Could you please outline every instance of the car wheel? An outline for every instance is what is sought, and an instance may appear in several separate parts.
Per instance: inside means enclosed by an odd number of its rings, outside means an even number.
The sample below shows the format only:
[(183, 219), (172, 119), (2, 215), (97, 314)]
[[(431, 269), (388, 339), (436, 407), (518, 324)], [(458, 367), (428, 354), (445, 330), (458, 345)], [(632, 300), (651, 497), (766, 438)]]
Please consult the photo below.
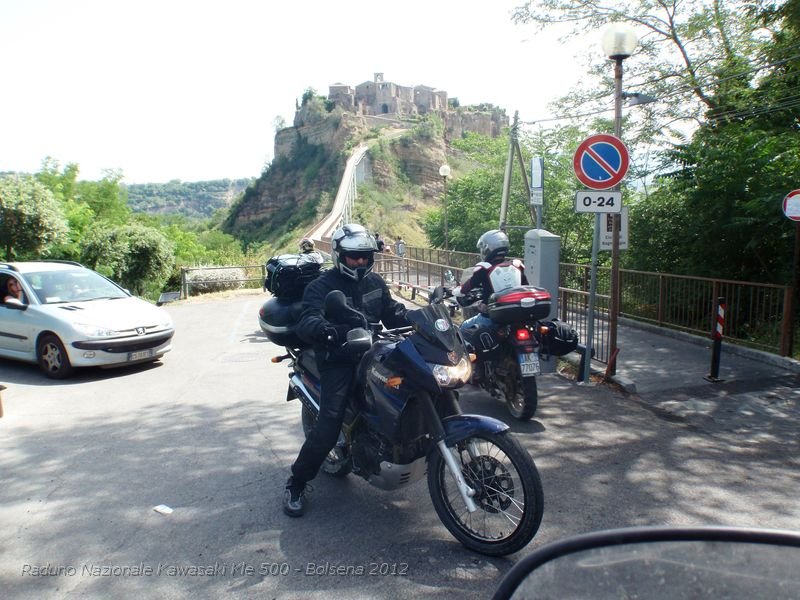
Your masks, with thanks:
[(70, 375), (74, 370), (70, 362), (64, 346), (57, 336), (50, 334), (42, 336), (39, 340), (37, 350), (37, 357), (40, 368), (48, 377), (55, 379), (61, 379)]

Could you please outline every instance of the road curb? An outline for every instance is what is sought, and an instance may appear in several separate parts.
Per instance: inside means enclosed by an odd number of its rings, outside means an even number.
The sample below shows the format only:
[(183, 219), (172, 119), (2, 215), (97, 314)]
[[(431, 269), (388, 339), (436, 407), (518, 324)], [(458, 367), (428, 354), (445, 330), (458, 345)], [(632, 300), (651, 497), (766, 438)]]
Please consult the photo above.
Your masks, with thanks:
[[(775, 354), (726, 342), (723, 336), (722, 352), (723, 356), (726, 354), (738, 356), (754, 360), (800, 374), (800, 361), (787, 357), (780, 356)], [(619, 323), (629, 327), (645, 331), (701, 346), (710, 349), (712, 345), (712, 340), (707, 338), (685, 332), (658, 326), (628, 318), (620, 317)]]

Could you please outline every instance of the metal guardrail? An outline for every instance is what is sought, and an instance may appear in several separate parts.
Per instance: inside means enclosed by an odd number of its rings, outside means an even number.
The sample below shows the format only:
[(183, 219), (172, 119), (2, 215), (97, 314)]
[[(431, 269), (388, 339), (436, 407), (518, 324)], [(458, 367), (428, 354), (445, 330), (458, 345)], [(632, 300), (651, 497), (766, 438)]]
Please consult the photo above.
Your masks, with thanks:
[[(788, 313), (790, 286), (620, 269), (620, 316), (705, 336), (710, 334), (715, 321), (717, 299), (724, 296), (727, 306), (724, 335), (727, 341), (785, 356), (800, 345), (800, 329)], [(419, 286), (435, 286), (444, 282), (444, 271), (451, 270), (459, 282), (463, 270), (479, 262), (479, 254), (412, 247), (406, 249), (406, 258), (400, 268), (400, 281)], [(590, 265), (562, 263), (560, 269), (559, 318), (570, 323), (582, 334), (586, 333)], [(610, 267), (598, 267), (593, 348), (597, 351), (596, 360), (607, 363), (609, 356), (609, 313)], [(380, 270), (392, 279), (398, 268)]]
[[(787, 356), (795, 346), (791, 337), (798, 332), (786, 310), (791, 289), (787, 286), (647, 272), (620, 269), (621, 293), (620, 316), (705, 336), (711, 333), (716, 314), (715, 308), (718, 297), (726, 298), (727, 308), (724, 336), (727, 341)], [(460, 282), (462, 271), (478, 262), (478, 254), (408, 247), (405, 257), (378, 253), (375, 268), (388, 282), (409, 287), (416, 293), (445, 283), (447, 270)], [(562, 263), (560, 271), (559, 304), (559, 317), (576, 327), (583, 340), (587, 327), (589, 265)], [(226, 287), (262, 287), (266, 272), (265, 264), (233, 267), (199, 267), (182, 269), (181, 297), (185, 298), (192, 294), (192, 287), (207, 286), (216, 283), (222, 290)], [(608, 319), (609, 267), (599, 267), (598, 271), (593, 348), (597, 351), (596, 360), (606, 363), (609, 358)], [(211, 269), (244, 269), (245, 278), (212, 280), (192, 284), (188, 272)], [(318, 249), (330, 252), (330, 243), (326, 240), (317, 240)]]
[[(795, 333), (791, 318), (786, 309), (789, 305), (790, 286), (678, 275), (620, 269), (620, 316), (700, 335), (710, 335), (715, 322), (717, 298), (725, 298), (727, 305), (723, 335), (728, 341), (782, 355), (790, 354)], [(572, 291), (588, 289), (589, 265), (561, 263), (561, 284)], [(610, 268), (602, 267), (598, 269), (598, 295), (609, 294)]]

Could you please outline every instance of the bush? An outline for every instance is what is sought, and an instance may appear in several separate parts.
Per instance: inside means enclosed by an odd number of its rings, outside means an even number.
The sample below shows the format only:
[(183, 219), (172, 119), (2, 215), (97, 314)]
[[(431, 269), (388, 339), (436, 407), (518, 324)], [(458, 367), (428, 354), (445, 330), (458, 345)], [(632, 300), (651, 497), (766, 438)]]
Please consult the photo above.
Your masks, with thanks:
[(243, 269), (235, 267), (228, 267), (224, 268), (214, 267), (199, 267), (203, 270), (194, 270), (188, 271), (186, 275), (189, 286), (189, 294), (193, 295), (239, 289), (243, 288), (246, 275)]

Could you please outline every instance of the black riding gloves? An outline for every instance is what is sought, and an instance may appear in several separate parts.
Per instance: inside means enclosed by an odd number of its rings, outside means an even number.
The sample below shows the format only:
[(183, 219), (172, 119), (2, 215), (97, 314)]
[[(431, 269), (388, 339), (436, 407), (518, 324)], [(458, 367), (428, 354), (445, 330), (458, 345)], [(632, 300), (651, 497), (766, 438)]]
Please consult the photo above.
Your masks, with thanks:
[(336, 324), (330, 324), (325, 326), (321, 337), (321, 341), (329, 346), (333, 347), (343, 345), (347, 340), (347, 333), (352, 328), (348, 325)]

